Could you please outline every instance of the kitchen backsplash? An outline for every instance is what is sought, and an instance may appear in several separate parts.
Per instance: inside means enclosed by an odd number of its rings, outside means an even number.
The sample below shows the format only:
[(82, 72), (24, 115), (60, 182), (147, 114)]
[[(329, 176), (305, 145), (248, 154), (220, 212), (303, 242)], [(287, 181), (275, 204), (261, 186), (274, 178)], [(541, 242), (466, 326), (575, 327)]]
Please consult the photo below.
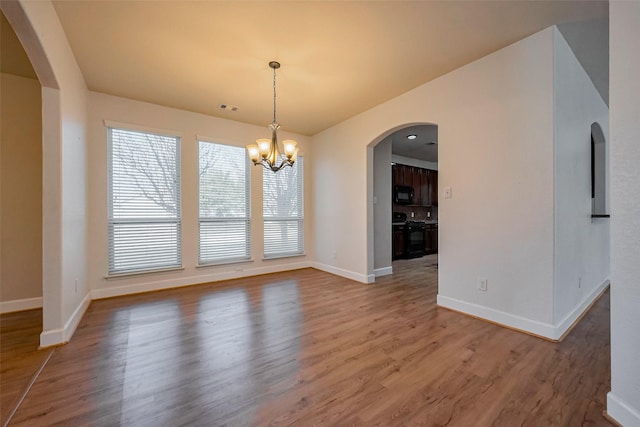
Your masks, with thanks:
[[(394, 212), (402, 212), (406, 214), (408, 221), (437, 221), (438, 217), (438, 207), (436, 206), (429, 207), (421, 206), (408, 206), (393, 204), (392, 208)], [(414, 213), (414, 217), (411, 216), (412, 211)]]

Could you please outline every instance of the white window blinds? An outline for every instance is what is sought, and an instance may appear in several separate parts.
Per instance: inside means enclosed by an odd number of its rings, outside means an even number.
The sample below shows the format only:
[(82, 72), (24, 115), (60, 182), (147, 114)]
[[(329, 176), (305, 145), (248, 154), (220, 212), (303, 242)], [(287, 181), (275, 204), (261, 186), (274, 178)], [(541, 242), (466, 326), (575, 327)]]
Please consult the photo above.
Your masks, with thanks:
[(293, 167), (288, 167), (275, 173), (267, 169), (263, 170), (263, 206), (264, 228), (264, 258), (290, 256), (302, 254), (304, 249), (303, 232), (303, 200), (303, 158), (299, 156)]
[(108, 129), (108, 166), (109, 170), (108, 185), (109, 196), (108, 217), (109, 274), (150, 271), (181, 267), (181, 209), (180, 186), (180, 141), (178, 137), (112, 128)]
[(200, 141), (199, 150), (199, 261), (200, 265), (239, 260), (250, 259), (250, 172), (245, 148)]

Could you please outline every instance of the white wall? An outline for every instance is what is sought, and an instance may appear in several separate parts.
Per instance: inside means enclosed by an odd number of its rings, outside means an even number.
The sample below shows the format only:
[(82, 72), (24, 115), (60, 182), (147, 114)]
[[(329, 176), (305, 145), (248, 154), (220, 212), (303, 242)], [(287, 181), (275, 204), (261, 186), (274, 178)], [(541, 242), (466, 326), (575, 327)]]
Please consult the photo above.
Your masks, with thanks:
[(595, 122), (599, 123), (607, 139), (609, 125), (608, 108), (561, 33), (556, 28), (553, 33), (554, 45), (554, 109), (555, 113), (554, 138), (554, 207), (554, 256), (555, 262), (554, 322), (562, 332), (571, 325), (604, 287), (609, 278), (609, 219), (592, 219), (591, 178), (591, 125)]
[[(252, 262), (196, 268), (198, 260), (198, 147), (196, 135), (211, 141), (243, 147), (270, 133), (267, 126), (261, 127), (107, 95), (89, 92), (89, 169), (89, 202), (90, 222), (89, 233), (92, 237), (89, 247), (89, 279), (93, 294), (96, 298), (239, 277), (310, 266), (314, 248), (312, 223), (314, 219), (311, 197), (313, 162), (307, 137), (280, 131), (280, 139), (290, 138), (298, 140), (301, 156), (309, 155), (310, 161), (305, 161), (305, 256), (267, 260), (263, 260), (262, 207), (262, 167), (252, 166), (251, 200), (252, 216)], [(184, 270), (178, 271), (129, 276), (113, 279), (106, 279), (108, 271), (107, 229), (107, 131), (104, 120), (120, 123), (132, 128), (168, 131), (181, 136), (183, 244), (183, 260)]]
[(637, 47), (640, 36), (640, 2), (610, 1), (610, 66), (611, 204), (611, 390), (607, 397), (607, 413), (626, 427), (640, 426), (640, 335), (640, 166), (640, 100), (640, 52)]
[(42, 306), (42, 152), (41, 85), (37, 80), (3, 73), (0, 77), (1, 104), (0, 109), (1, 122), (0, 127), (0, 182), (1, 186), (0, 223), (0, 312), (5, 312)]
[(373, 206), (374, 228), (373, 234), (374, 244), (374, 268), (376, 276), (391, 274), (392, 256), (392, 178), (391, 160), (392, 142), (389, 137), (375, 146), (373, 150), (374, 157), (373, 164), (373, 189), (375, 201)]
[[(315, 136), (314, 141), (316, 166), (315, 187), (315, 204), (316, 254), (318, 262), (366, 280), (374, 265), (367, 265), (367, 253), (372, 250), (365, 222), (340, 221), (341, 218), (367, 218), (373, 202), (367, 199), (367, 145), (399, 127), (413, 123), (437, 123), (439, 132), (439, 303), (539, 333), (549, 333), (553, 319), (553, 166), (552, 29), (547, 29), (376, 107)], [(488, 278), (489, 292), (480, 292), (476, 289), (478, 277)], [(444, 186), (452, 186), (453, 198), (443, 199)], [(344, 152), (348, 162), (338, 162), (335, 152)]]
[(65, 342), (73, 332), (89, 302), (89, 291), (86, 278), (86, 153), (85, 122), (87, 89), (83, 78), (51, 1), (33, 2), (21, 0), (17, 2), (2, 2), (2, 9), (24, 47), (42, 84), (43, 168), (43, 318), (44, 330), (41, 336), (41, 345), (46, 346)]

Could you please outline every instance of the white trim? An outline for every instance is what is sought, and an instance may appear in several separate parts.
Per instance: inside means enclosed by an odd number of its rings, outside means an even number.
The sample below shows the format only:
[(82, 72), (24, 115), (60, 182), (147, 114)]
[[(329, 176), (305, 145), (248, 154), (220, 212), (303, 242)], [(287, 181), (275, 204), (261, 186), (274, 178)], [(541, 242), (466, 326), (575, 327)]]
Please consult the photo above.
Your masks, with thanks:
[(43, 348), (63, 344), (65, 343), (64, 337), (65, 333), (64, 334), (64, 329), (58, 328), (60, 329), (55, 329), (43, 331), (40, 335), (40, 347)]
[(509, 313), (451, 298), (439, 295), (437, 297), (437, 305), (448, 308), (478, 317), (512, 328), (547, 338), (553, 340), (559, 340), (574, 324), (590, 306), (593, 302), (609, 285), (609, 280), (605, 280), (583, 299), (562, 321), (555, 325), (549, 324), (528, 319)]
[(66, 323), (64, 328), (65, 334), (65, 342), (68, 342), (74, 333), (81, 320), (89, 306), (92, 300), (91, 294), (89, 291), (85, 296), (76, 309), (70, 317)]
[(559, 339), (568, 330), (572, 327), (572, 326), (589, 307), (593, 302), (609, 285), (609, 280), (605, 280), (583, 299), (583, 301), (576, 306), (573, 311), (567, 314), (564, 319), (555, 325), (555, 337), (552, 339)]
[(369, 274), (367, 275), (354, 272), (336, 267), (316, 262), (312, 263), (312, 267), (317, 269), (323, 271), (353, 280), (363, 283), (372, 283), (376, 280), (374, 274)]
[(498, 310), (440, 295), (437, 295), (437, 305), (443, 307), (448, 308), (474, 316), (488, 320), (495, 323), (551, 339), (556, 339), (560, 337), (555, 337), (555, 329), (553, 325), (532, 320)]
[(611, 390), (607, 395), (607, 407), (606, 409), (607, 415), (623, 426), (640, 426), (640, 413), (620, 398)]
[(266, 261), (275, 260), (286, 258), (302, 257), (306, 257), (306, 253), (302, 252), (301, 253), (285, 254), (281, 254), (270, 256), (264, 257), (263, 255), (262, 261)]
[(303, 261), (303, 262), (283, 264), (275, 266), (270, 266), (254, 268), (244, 268), (240, 266), (233, 271), (215, 272), (208, 274), (177, 278), (168, 279), (115, 287), (109, 287), (91, 290), (91, 296), (94, 300), (147, 292), (194, 285), (212, 282), (253, 276), (272, 273), (308, 268), (312, 266), (309, 262)]
[(33, 298), (6, 301), (0, 302), (0, 314), (22, 311), (40, 308), (42, 308), (43, 302), (43, 297), (37, 297)]
[(132, 277), (150, 275), (165, 273), (168, 273), (185, 270), (186, 269), (182, 266), (178, 267), (172, 267), (160, 269), (152, 270), (145, 270), (128, 272), (108, 274), (103, 277), (107, 280), (127, 279)]
[(198, 269), (214, 267), (219, 266), (235, 264), (241, 264), (252, 263), (254, 262), (253, 258), (249, 258), (245, 259), (233, 258), (235, 259), (229, 259), (213, 262), (201, 264), (197, 264), (195, 267)]
[(83, 299), (66, 322), (63, 329), (56, 329), (43, 331), (40, 336), (40, 346), (41, 348), (68, 343), (71, 338), (89, 306), (92, 300), (91, 293), (87, 293)]
[(150, 127), (149, 126), (132, 124), (107, 120), (103, 120), (104, 126), (108, 128), (113, 128), (121, 130), (127, 130), (141, 132), (145, 132), (160, 135), (162, 136), (175, 137), (183, 139), (183, 132), (158, 128)]
[(387, 267), (379, 268), (378, 269), (374, 269), (374, 275), (376, 278), (388, 275), (392, 275), (393, 273), (392, 265)]

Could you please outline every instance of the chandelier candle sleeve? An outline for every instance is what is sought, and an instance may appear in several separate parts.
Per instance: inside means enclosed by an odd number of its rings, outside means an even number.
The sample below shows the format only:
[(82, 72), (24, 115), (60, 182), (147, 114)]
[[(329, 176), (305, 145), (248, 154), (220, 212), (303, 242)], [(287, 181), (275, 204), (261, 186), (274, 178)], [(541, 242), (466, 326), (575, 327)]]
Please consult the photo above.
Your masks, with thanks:
[(276, 120), (276, 71), (281, 65), (275, 61), (271, 61), (268, 66), (273, 69), (273, 90), (274, 94), (273, 101), (273, 120), (269, 127), (272, 132), (271, 139), (266, 138), (258, 139), (255, 144), (251, 144), (247, 146), (247, 152), (254, 165), (260, 164), (274, 172), (276, 172), (287, 166), (293, 166), (297, 158), (298, 149), (296, 140), (284, 140), (283, 145), (284, 149), (282, 155), (278, 145), (277, 132), (280, 127)]

